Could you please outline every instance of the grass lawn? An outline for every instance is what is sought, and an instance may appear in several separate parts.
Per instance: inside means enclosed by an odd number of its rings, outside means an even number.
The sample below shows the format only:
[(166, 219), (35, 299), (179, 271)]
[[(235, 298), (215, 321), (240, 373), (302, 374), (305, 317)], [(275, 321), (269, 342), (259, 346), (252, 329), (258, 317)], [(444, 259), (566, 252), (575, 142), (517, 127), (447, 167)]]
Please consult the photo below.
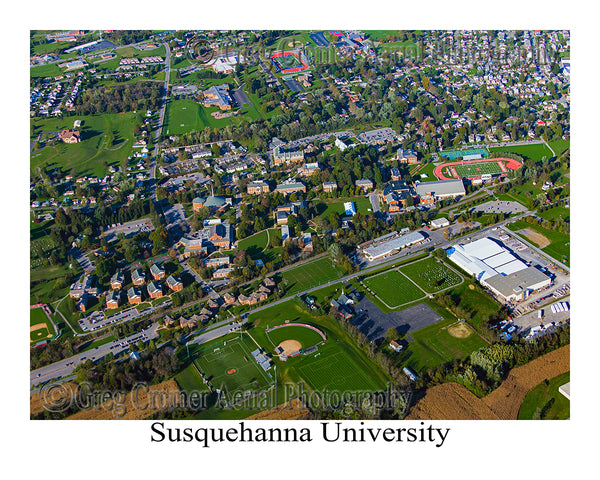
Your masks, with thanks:
[[(570, 381), (570, 371), (547, 381), (548, 383), (542, 382), (528, 393), (523, 402), (519, 411), (518, 420), (532, 420), (535, 416), (539, 419), (558, 420), (568, 419), (570, 416), (570, 401), (559, 392), (558, 388), (562, 385)], [(539, 416), (536, 416), (536, 410)]]
[(409, 341), (405, 351), (403, 351), (401, 359), (402, 364), (407, 366), (417, 372), (457, 359), (464, 358), (487, 344), (473, 329), (465, 325), (463, 331), (466, 338), (457, 338), (451, 334), (457, 326), (462, 324), (457, 323), (455, 319), (447, 319), (410, 333), (410, 337), (415, 341)]
[(176, 375), (175, 379), (180, 389), (189, 393), (195, 391), (200, 391), (209, 392), (208, 387), (204, 383), (198, 372), (196, 367), (192, 364), (191, 364)]
[(251, 258), (256, 258), (262, 251), (267, 245), (268, 237), (267, 230), (264, 230), (238, 241), (238, 250), (245, 250)]
[(553, 221), (557, 220), (561, 218), (566, 221), (569, 221), (570, 217), (570, 208), (560, 207), (554, 207), (542, 212), (543, 211), (537, 210), (536, 215), (546, 220)]
[(370, 213), (372, 207), (369, 199), (364, 196), (355, 196), (353, 197), (349, 197), (328, 199), (314, 200), (316, 210), (320, 216), (326, 219), (333, 213), (337, 213), (340, 217), (345, 216), (345, 212), (344, 203), (349, 202), (354, 202), (357, 212), (365, 215)]
[[(551, 243), (547, 246), (541, 249), (543, 251), (560, 262), (562, 262), (569, 266), (570, 260), (570, 235), (546, 229), (538, 225), (534, 225), (520, 220), (506, 225), (511, 231), (516, 231), (527, 228), (534, 231), (546, 237)], [(539, 247), (536, 243), (524, 236), (523, 236), (527, 241)]]
[(323, 341), (322, 337), (318, 333), (311, 329), (306, 327), (290, 325), (288, 326), (277, 328), (267, 333), (267, 335), (273, 347), (275, 347), (284, 340), (296, 340), (301, 343), (302, 348), (307, 348), (317, 344)]
[(394, 308), (419, 299), (425, 297), (425, 294), (404, 275), (397, 270), (390, 270), (390, 271), (365, 278), (362, 282), (377, 296), (391, 308)]
[(570, 141), (568, 140), (556, 140), (558, 141), (548, 142), (548, 143), (552, 149), (553, 149), (556, 154), (557, 157), (560, 157), (569, 147), (570, 149)]
[(462, 280), (461, 276), (452, 270), (448, 266), (431, 257), (426, 259), (416, 262), (400, 268), (401, 271), (424, 290), (428, 293), (435, 293), (446, 288), (459, 284)]
[(42, 65), (30, 68), (30, 78), (41, 77), (53, 77), (61, 75), (64, 71), (60, 68), (59, 68), (57, 63)]
[(66, 267), (60, 266), (40, 266), (30, 271), (30, 299), (32, 304), (39, 303), (50, 303), (63, 297), (68, 293), (69, 285), (59, 289), (57, 289), (55, 284), (57, 279), (64, 278), (69, 271), (77, 276), (84, 271), (76, 261), (72, 263), (73, 268), (69, 270), (68, 265)]
[[(45, 147), (36, 153), (31, 154), (30, 167), (32, 174), (37, 175), (37, 166), (46, 169), (58, 168), (68, 174), (73, 168), (76, 175), (93, 175), (100, 178), (106, 173), (104, 165), (120, 165), (124, 159), (131, 155), (133, 147), (133, 127), (140, 114), (128, 113), (78, 116), (82, 121), (82, 141), (76, 144), (67, 144), (60, 142)], [(66, 128), (72, 128), (74, 116), (65, 118), (39, 119), (31, 120), (36, 128), (36, 132), (54, 132)]]
[(327, 256), (321, 258), (290, 269), (278, 274), (281, 278), (286, 288), (286, 295), (293, 294), (319, 285), (343, 276), (342, 272), (334, 265), (332, 265), (332, 260)]
[(490, 153), (495, 152), (513, 153), (524, 158), (529, 158), (536, 161), (541, 160), (545, 155), (548, 159), (553, 157), (552, 152), (545, 144), (542, 143), (538, 144), (513, 146), (493, 147), (489, 148)]

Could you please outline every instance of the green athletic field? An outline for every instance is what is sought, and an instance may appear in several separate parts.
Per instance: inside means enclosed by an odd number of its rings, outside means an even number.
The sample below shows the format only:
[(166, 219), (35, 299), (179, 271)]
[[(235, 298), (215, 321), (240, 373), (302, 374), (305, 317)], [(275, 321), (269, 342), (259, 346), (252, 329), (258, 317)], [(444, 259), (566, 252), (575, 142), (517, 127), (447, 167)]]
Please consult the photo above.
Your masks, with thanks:
[(278, 345), (283, 341), (288, 340), (297, 340), (302, 346), (302, 348), (307, 348), (315, 345), (323, 341), (322, 337), (318, 333), (311, 329), (306, 327), (292, 325), (279, 328), (266, 333), (274, 347)]
[(30, 340), (32, 343), (47, 339), (49, 334), (54, 334), (54, 329), (43, 308), (40, 307), (36, 308), (30, 309), (30, 326), (41, 324), (45, 324), (47, 326), (45, 328), (41, 328), (30, 332)]
[(300, 376), (309, 386), (312, 390), (323, 392), (327, 389), (330, 392), (337, 390), (342, 392), (375, 391), (385, 387), (370, 371), (349, 349), (345, 344), (327, 344), (314, 353), (301, 359), (296, 365), (296, 369)]
[(201, 372), (208, 376), (210, 384), (216, 389), (225, 389), (230, 393), (238, 391), (262, 391), (272, 383), (271, 377), (257, 363), (250, 351), (257, 348), (249, 339), (245, 338), (228, 340), (226, 345), (216, 344), (199, 353), (194, 362)]
[(513, 153), (522, 157), (525, 159), (529, 158), (536, 161), (540, 160), (545, 156), (549, 159), (553, 157), (552, 152), (545, 144), (542, 143), (538, 144), (534, 144), (514, 146), (490, 147), (490, 152)]
[(286, 289), (286, 295), (288, 295), (302, 291), (318, 285), (341, 277), (342, 273), (333, 263), (328, 255), (319, 259), (285, 271), (280, 274), (282, 280)]
[(489, 155), (487, 148), (483, 147), (478, 148), (466, 149), (445, 150), (441, 151), (439, 155), (448, 159), (453, 160), (462, 157), (466, 155), (475, 155), (479, 154), (484, 157)]
[(460, 178), (473, 177), (480, 176), (484, 174), (490, 174), (495, 175), (503, 173), (502, 169), (500, 167), (496, 161), (489, 161), (491, 162), (468, 164), (461, 165), (459, 164), (453, 166)]
[(461, 276), (453, 271), (447, 266), (431, 257), (426, 259), (416, 262), (400, 268), (401, 271), (424, 290), (428, 293), (435, 293), (446, 288), (459, 284), (462, 280)]
[(426, 296), (425, 294), (403, 274), (397, 270), (392, 270), (387, 272), (375, 275), (364, 279), (363, 284), (367, 286), (380, 299), (391, 308), (395, 308), (404, 304), (415, 301)]

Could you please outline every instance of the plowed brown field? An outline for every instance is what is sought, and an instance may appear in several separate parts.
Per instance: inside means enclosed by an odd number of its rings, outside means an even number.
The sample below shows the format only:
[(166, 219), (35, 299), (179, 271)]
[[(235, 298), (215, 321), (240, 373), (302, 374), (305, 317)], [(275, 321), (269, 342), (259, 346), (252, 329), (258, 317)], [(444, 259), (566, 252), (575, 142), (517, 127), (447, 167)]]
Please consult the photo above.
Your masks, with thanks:
[(508, 420), (517, 419), (519, 409), (525, 397), (529, 391), (545, 379), (549, 379), (570, 371), (570, 346), (568, 345), (555, 350), (511, 371), (506, 379), (498, 388), (482, 399), (478, 398), (465, 387), (456, 383), (445, 383), (428, 389), (424, 397), (417, 402), (411, 409), (406, 419), (433, 420), (498, 419)]
[(309, 411), (302, 403), (299, 399), (294, 399), (281, 405), (280, 405), (275, 409), (267, 410), (248, 417), (247, 420), (295, 420), (309, 413)]

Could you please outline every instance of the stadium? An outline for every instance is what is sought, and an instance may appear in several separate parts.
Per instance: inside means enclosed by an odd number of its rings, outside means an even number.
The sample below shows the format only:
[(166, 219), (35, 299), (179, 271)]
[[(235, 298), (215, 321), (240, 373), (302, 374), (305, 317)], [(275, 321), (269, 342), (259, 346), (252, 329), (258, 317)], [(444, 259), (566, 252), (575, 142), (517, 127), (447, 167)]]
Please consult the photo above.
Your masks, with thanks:
[(308, 69), (308, 65), (297, 53), (289, 51), (277, 52), (271, 56), (271, 61), (275, 67), (278, 73), (287, 74), (294, 73), (298, 73)]
[(521, 167), (521, 163), (515, 160), (504, 158), (495, 158), (493, 159), (478, 159), (444, 163), (435, 167), (433, 174), (440, 180), (447, 180), (461, 178), (465, 178), (470, 180), (477, 179), (490, 179), (493, 177), (502, 177), (507, 175), (510, 170), (515, 170)]

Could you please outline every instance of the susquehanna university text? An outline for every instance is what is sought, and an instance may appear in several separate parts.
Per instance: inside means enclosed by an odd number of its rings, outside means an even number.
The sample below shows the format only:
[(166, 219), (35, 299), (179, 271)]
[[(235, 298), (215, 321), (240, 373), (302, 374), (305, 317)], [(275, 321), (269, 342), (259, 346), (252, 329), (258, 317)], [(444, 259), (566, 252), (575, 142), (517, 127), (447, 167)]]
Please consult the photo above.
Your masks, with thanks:
[[(186, 443), (195, 442), (206, 448), (218, 443), (249, 442), (265, 442), (269, 443), (290, 442), (312, 442), (316, 437), (314, 433), (316, 429), (305, 427), (266, 428), (251, 426), (242, 421), (237, 426), (229, 427), (183, 427), (168, 426), (164, 422), (158, 421), (151, 424), (151, 442), (159, 442)], [(438, 428), (421, 421), (419, 426), (378, 427), (368, 426), (362, 421), (355, 425), (344, 424), (343, 422), (320, 422), (320, 430), (321, 438), (326, 442), (348, 442), (352, 443), (383, 442), (390, 443), (394, 442), (403, 443), (434, 443), (437, 448), (443, 446), (451, 428)]]

